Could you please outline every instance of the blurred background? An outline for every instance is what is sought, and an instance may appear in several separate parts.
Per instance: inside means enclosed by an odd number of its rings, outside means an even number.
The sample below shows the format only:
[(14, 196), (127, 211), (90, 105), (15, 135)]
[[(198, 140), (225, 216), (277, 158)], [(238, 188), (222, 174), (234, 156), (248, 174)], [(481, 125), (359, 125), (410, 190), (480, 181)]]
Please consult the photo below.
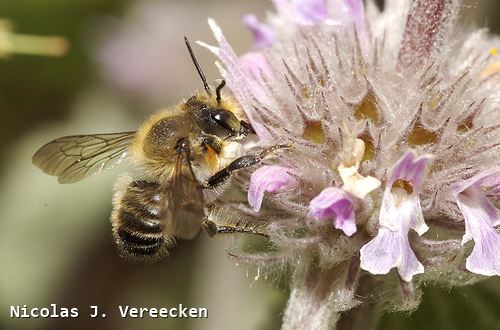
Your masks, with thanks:
[[(232, 238), (226, 237), (210, 239), (203, 235), (193, 242), (180, 244), (169, 259), (152, 265), (130, 264), (119, 257), (113, 244), (109, 220), (113, 181), (127, 166), (121, 166), (73, 185), (61, 185), (31, 164), (31, 155), (44, 143), (63, 135), (134, 130), (154, 110), (177, 102), (202, 86), (183, 45), (183, 37), (215, 43), (206, 23), (206, 17), (215, 17), (238, 54), (248, 51), (252, 41), (249, 33), (240, 22), (243, 14), (254, 13), (263, 18), (271, 6), (269, 0), (178, 0), (85, 0), (75, 1), (53, 0), (1, 0), (0, 8), (0, 24), (0, 329), (274, 329), (279, 328), (282, 309), (287, 297), (286, 287), (267, 282), (253, 271), (237, 265), (227, 257), (226, 250)], [(412, 315), (400, 314), (383, 316), (379, 329), (500, 329), (500, 279), (494, 278), (479, 285), (449, 292), (426, 287), (422, 307)], [(171, 307), (180, 304), (208, 309), (208, 319), (121, 319), (117, 310), (118, 305), (145, 307)], [(467, 1), (463, 20), (498, 32), (500, 28), (500, 4), (497, 0)], [(52, 303), (64, 308), (78, 307), (81, 315), (78, 319), (10, 319), (9, 306), (47, 307)], [(215, 58), (205, 50), (195, 45), (195, 51), (210, 81), (220, 78), (214, 65)], [(5, 33), (17, 33), (19, 43), (15, 52), (6, 52), (1, 40)], [(88, 317), (91, 305), (99, 305), (106, 318), (92, 319)], [(63, 56), (35, 56), (21, 53), (39, 52)], [(26, 35), (57, 36), (62, 38), (34, 39)]]

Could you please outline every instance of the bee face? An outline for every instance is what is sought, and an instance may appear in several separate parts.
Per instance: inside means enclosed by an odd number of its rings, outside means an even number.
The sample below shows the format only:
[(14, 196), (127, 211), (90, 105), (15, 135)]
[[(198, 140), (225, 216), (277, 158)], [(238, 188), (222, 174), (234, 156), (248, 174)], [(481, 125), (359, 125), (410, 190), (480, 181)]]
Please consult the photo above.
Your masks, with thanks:
[[(242, 125), (240, 121), (233, 112), (225, 109), (223, 107), (227, 101), (221, 104), (223, 106), (214, 105), (204, 97), (194, 96), (187, 101), (186, 106), (187, 111), (191, 114), (199, 127), (205, 133), (216, 136), (224, 140), (229, 139), (238, 139), (246, 136), (249, 132), (248, 128)], [(228, 104), (228, 108), (234, 108), (233, 105)]]

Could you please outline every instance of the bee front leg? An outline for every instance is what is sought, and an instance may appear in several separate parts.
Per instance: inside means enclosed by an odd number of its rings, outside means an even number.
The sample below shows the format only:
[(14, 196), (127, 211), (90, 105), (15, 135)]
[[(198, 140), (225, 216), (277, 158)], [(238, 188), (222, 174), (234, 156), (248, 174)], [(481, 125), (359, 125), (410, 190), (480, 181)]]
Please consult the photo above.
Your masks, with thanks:
[(224, 141), (220, 138), (214, 135), (204, 134), (201, 137), (201, 141), (204, 145), (209, 147), (213, 149), (214, 150), (216, 154), (220, 154), (221, 151), (224, 143)]
[(267, 148), (263, 150), (258, 154), (254, 155), (248, 155), (242, 156), (238, 158), (233, 161), (227, 166), (216, 173), (203, 183), (204, 188), (212, 189), (217, 187), (223, 183), (230, 177), (233, 172), (252, 166), (261, 162), (265, 157), (274, 152), (278, 150), (290, 148), (290, 145), (276, 145)]

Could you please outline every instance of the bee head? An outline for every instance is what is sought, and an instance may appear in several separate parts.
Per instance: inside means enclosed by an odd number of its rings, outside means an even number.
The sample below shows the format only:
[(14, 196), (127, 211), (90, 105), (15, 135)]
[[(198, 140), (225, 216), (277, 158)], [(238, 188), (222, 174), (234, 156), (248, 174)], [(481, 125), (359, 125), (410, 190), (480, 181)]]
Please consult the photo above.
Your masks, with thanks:
[(222, 139), (239, 139), (251, 133), (255, 133), (250, 124), (240, 120), (236, 116), (231, 110), (237, 106), (232, 102), (228, 102), (222, 99), (221, 94), (221, 90), (226, 84), (224, 80), (216, 87), (215, 99), (207, 82), (205, 75), (198, 62), (187, 38), (185, 36), (185, 42), (194, 65), (203, 83), (206, 95), (200, 94), (191, 97), (186, 103), (186, 108), (194, 117), (198, 125), (205, 133), (215, 135)]
[(186, 104), (186, 108), (193, 116), (201, 130), (208, 134), (215, 135), (222, 139), (240, 139), (253, 132), (253, 130), (250, 124), (240, 120), (230, 109), (235, 106), (229, 102), (221, 101), (220, 90), (224, 84), (224, 80), (217, 88), (217, 96), (215, 100), (209, 96), (207, 97), (203, 94), (194, 96), (189, 99)]

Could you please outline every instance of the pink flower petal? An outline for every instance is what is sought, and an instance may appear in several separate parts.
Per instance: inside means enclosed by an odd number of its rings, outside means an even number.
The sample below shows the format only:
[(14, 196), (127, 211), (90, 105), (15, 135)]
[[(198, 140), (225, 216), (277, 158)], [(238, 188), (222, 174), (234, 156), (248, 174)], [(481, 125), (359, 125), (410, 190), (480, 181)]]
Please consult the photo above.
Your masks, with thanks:
[(492, 228), (483, 224), (485, 227), (479, 228), (480, 232), (480, 238), (475, 245), (471, 254), (466, 261), (466, 269), (473, 273), (489, 276), (500, 276), (500, 235)]
[(414, 150), (409, 150), (401, 157), (393, 168), (391, 172), (390, 179), (389, 183), (391, 184), (398, 179), (406, 180), (411, 182), (415, 190), (420, 190), (423, 180), (426, 174), (426, 169), (429, 162), (433, 157), (433, 156), (429, 154), (425, 154), (418, 157)]
[(271, 67), (269, 65), (265, 57), (262, 53), (253, 52), (249, 52), (240, 58), (241, 65), (251, 74), (252, 74), (254, 78), (258, 80), (262, 80), (262, 75), (267, 77), (271, 77), (272, 75)]
[(257, 213), (260, 210), (265, 192), (276, 193), (285, 189), (290, 188), (296, 185), (296, 180), (290, 173), (293, 171), (289, 168), (278, 166), (262, 166), (251, 175), (250, 184), (248, 192), (248, 202)]
[(397, 267), (399, 273), (402, 279), (408, 282), (411, 281), (414, 275), (425, 272), (423, 266), (416, 257), (409, 244), (407, 234), (399, 232), (394, 232), (386, 228), (382, 227), (376, 237), (362, 247), (360, 251), (361, 257), (361, 268), (373, 274), (387, 274), (392, 268)]
[(365, 34), (365, 18), (364, 5), (362, 0), (344, 0), (345, 6), (347, 7), (348, 15), (349, 20), (354, 23), (357, 30), (358, 34), (362, 40), (366, 37)]
[(498, 168), (480, 173), (472, 178), (458, 183), (453, 187), (453, 191), (456, 197), (456, 202), (464, 217), (466, 230), (462, 240), (462, 245), (472, 239), (475, 245), (471, 254), (466, 261), (466, 268), (471, 272), (478, 274), (490, 276), (496, 275), (500, 276), (500, 234), (495, 231), (494, 226), (500, 224), (500, 211), (491, 202), (480, 189), (482, 185), (488, 185), (495, 181), (499, 172)]
[(243, 22), (250, 30), (254, 38), (254, 43), (253, 47), (256, 49), (263, 48), (267, 47), (275, 43), (276, 39), (276, 34), (272, 28), (272, 27), (259, 21), (255, 15), (247, 15), (243, 17)]
[(344, 2), (348, 9), (349, 13), (351, 17), (354, 22), (357, 22), (363, 19), (364, 15), (364, 8), (363, 1), (361, 0), (344, 0)]
[[(387, 186), (383, 196), (379, 217), (379, 230), (377, 236), (361, 248), (361, 268), (375, 274), (387, 274), (391, 268), (396, 267), (401, 278), (406, 281), (410, 281), (415, 274), (423, 273), (424, 269), (412, 250), (408, 240), (409, 229), (415, 230), (419, 235), (423, 235), (429, 228), (425, 223), (418, 194), (426, 174), (426, 170), (430, 155), (417, 156), (415, 152), (410, 150), (393, 166)], [(411, 182), (413, 187), (413, 191), (406, 191), (405, 189), (391, 186), (397, 180), (405, 180)]]
[(491, 187), (495, 189), (499, 189), (498, 185), (500, 185), (500, 167), (496, 167), (491, 169), (481, 172), (471, 178), (467, 180), (463, 180), (455, 184), (452, 188), (452, 193), (456, 196), (468, 188), (472, 186), (479, 187), (484, 186)]
[(488, 177), (483, 183), (484, 187), (485, 186), (492, 191), (491, 192), (497, 195), (500, 195), (500, 170), (499, 173), (497, 173)]
[(314, 218), (322, 220), (329, 219), (333, 219), (334, 227), (343, 231), (348, 236), (350, 236), (356, 232), (356, 226), (354, 208), (352, 199), (346, 192), (341, 189), (333, 187), (330, 187), (323, 190), (319, 195), (312, 199), (309, 206), (310, 210), (309, 215)]
[(424, 221), (419, 198), (415, 193), (410, 195), (406, 194), (406, 192), (392, 193), (390, 189), (386, 189), (383, 196), (381, 208), (379, 216), (379, 225), (387, 228), (393, 231), (406, 232), (406, 236), (410, 229), (414, 229), (419, 235), (423, 235), (429, 228)]
[[(361, 248), (361, 268), (365, 269), (373, 274), (385, 274), (389, 272), (391, 268), (397, 267), (400, 275), (405, 281), (410, 281), (414, 275), (423, 272), (423, 267), (417, 259), (410, 246), (408, 240), (408, 235), (410, 228), (414, 229), (421, 235), (426, 232), (428, 228), (424, 221), (418, 196), (414, 194), (408, 196), (394, 195), (389, 188), (384, 193), (379, 219), (380, 228), (378, 233), (374, 239)], [(373, 260), (374, 255), (379, 256)], [(401, 192), (403, 195), (407, 192)]]
[(296, 14), (296, 18), (299, 23), (312, 25), (327, 20), (329, 17), (328, 11), (325, 0), (296, 0), (292, 2)]

